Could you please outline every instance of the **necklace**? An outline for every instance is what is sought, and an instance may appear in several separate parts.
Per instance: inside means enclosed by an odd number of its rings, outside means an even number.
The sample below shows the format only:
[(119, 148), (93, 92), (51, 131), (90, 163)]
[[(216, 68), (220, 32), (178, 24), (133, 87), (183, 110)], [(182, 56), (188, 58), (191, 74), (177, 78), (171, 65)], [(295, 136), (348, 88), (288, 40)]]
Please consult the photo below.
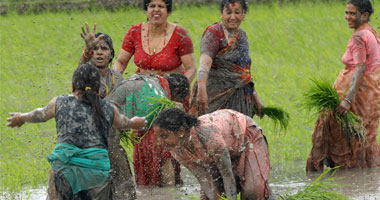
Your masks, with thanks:
[[(150, 23), (148, 23), (148, 27), (147, 36), (148, 40), (147, 41), (148, 51), (151, 56), (150, 38), (150, 34), (149, 36), (150, 28)], [(163, 45), (164, 48), (166, 43), (166, 39), (167, 31), (168, 23), (166, 23), (165, 30)], [(153, 48), (153, 55), (156, 54), (156, 48)]]

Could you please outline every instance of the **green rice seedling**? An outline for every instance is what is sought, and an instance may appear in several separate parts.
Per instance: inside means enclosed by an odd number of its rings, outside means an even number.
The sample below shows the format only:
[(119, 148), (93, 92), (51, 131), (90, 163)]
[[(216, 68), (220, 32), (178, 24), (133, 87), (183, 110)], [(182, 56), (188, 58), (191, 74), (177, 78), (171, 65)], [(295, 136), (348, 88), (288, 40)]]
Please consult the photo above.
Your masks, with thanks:
[(277, 127), (279, 126), (281, 130), (285, 130), (286, 131), (288, 127), (290, 117), (288, 112), (287, 112), (283, 109), (279, 107), (273, 106), (264, 106), (261, 111), (262, 111), (263, 114), (268, 117), (273, 121), (275, 127)]
[(155, 105), (154, 109), (149, 113), (145, 117), (153, 116), (153, 120), (146, 126), (148, 127), (146, 131), (143, 136), (139, 137), (135, 135), (132, 129), (128, 131), (121, 132), (121, 141), (125, 143), (130, 144), (128, 143), (136, 144), (140, 143), (143, 138), (149, 131), (154, 121), (160, 112), (168, 108), (172, 108), (177, 106), (176, 105), (175, 103), (169, 99), (163, 96), (162, 96), (158, 98), (148, 97), (149, 101), (154, 105)]
[[(324, 172), (315, 180), (311, 183), (309, 184), (303, 189), (298, 190), (296, 194), (291, 195), (287, 194), (285, 196), (281, 197), (280, 198), (280, 199), (287, 200), (332, 200), (330, 199), (339, 200), (348, 200), (349, 198), (345, 196), (333, 191), (328, 191), (332, 188), (340, 187), (338, 185), (338, 184), (333, 182), (335, 173), (337, 168), (339, 168), (340, 167), (336, 167), (328, 170)], [(325, 176), (331, 172), (333, 170), (334, 170), (331, 175), (331, 176), (326, 178)]]
[(340, 114), (335, 112), (335, 109), (339, 106), (340, 102), (339, 96), (337, 92), (333, 86), (332, 82), (325, 79), (317, 78), (312, 78), (311, 80), (313, 84), (304, 92), (302, 102), (303, 106), (310, 111), (314, 110), (316, 113), (321, 114), (325, 112), (332, 112), (333, 115), (338, 122), (342, 131), (346, 138), (350, 138), (354, 136), (358, 138), (362, 141), (364, 141), (366, 132), (363, 126), (361, 118), (350, 111), (345, 114)]

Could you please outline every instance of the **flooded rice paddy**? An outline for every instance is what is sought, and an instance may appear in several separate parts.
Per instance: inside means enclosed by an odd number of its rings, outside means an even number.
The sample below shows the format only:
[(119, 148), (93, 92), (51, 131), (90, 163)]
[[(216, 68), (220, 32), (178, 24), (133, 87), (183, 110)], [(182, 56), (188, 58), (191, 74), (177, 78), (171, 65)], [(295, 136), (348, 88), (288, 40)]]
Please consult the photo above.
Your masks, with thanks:
[[(380, 200), (380, 168), (376, 168), (373, 169), (337, 170), (334, 181), (339, 185), (332, 189), (355, 200)], [(285, 194), (292, 194), (310, 183), (318, 177), (321, 173), (306, 174), (302, 163), (289, 170), (279, 166), (280, 167), (272, 166), (270, 184), (273, 194), (272, 199), (280, 199)], [(137, 187), (137, 193), (138, 199), (145, 200), (194, 200), (199, 199), (199, 192), (200, 188), (195, 178), (183, 167), (181, 175), (185, 184), (180, 187), (166, 187), (162, 188), (150, 187)], [(46, 187), (42, 187), (38, 189), (28, 190), (24, 192), (16, 194), (11, 197), (8, 195), (0, 195), (0, 199), (12, 199), (23, 200), (27, 199), (32, 200), (46, 200)]]

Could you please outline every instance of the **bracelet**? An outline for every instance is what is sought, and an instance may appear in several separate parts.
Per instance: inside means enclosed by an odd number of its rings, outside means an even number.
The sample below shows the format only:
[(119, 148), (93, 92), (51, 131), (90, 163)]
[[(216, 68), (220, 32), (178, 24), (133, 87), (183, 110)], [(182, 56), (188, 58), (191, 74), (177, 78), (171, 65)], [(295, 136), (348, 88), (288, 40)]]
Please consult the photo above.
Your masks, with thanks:
[(352, 102), (351, 102), (346, 96), (345, 101), (351, 105)]
[(205, 80), (199, 80), (196, 82), (201, 83), (203, 82), (204, 83), (208, 82)]
[(85, 49), (82, 54), (82, 57), (86, 58), (84, 59), (89, 59), (90, 58), (94, 55), (94, 51), (91, 51), (90, 55), (88, 54), (86, 50), (88, 49)]

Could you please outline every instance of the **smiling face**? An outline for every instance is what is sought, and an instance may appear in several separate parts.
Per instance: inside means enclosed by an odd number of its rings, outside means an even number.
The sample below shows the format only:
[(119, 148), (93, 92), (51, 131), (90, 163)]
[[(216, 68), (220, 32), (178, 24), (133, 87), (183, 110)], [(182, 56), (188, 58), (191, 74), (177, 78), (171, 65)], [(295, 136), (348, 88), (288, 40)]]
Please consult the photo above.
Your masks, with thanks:
[(224, 26), (228, 29), (238, 29), (242, 21), (245, 17), (245, 13), (243, 12), (243, 8), (240, 2), (235, 2), (227, 5), (223, 8), (222, 15), (222, 22)]
[(108, 67), (111, 55), (111, 51), (109, 46), (104, 40), (100, 40), (94, 49), (94, 54), (92, 58), (91, 59), (91, 63), (95, 65), (96, 67), (101, 68)]
[(166, 4), (163, 0), (153, 0), (148, 4), (146, 13), (147, 15), (148, 20), (154, 24), (159, 25), (166, 23), (167, 18), (169, 15)]
[(158, 135), (159, 139), (165, 147), (165, 148), (170, 149), (174, 149), (179, 143), (180, 138), (179, 137), (182, 133), (181, 129), (177, 134), (172, 131), (162, 128), (158, 126), (154, 126), (153, 128), (156, 135)]
[(368, 19), (368, 17), (367, 13), (361, 14), (357, 7), (354, 5), (350, 3), (346, 5), (345, 16), (345, 18), (348, 24), (349, 28), (353, 28), (354, 29), (358, 28), (361, 24), (365, 23)]

